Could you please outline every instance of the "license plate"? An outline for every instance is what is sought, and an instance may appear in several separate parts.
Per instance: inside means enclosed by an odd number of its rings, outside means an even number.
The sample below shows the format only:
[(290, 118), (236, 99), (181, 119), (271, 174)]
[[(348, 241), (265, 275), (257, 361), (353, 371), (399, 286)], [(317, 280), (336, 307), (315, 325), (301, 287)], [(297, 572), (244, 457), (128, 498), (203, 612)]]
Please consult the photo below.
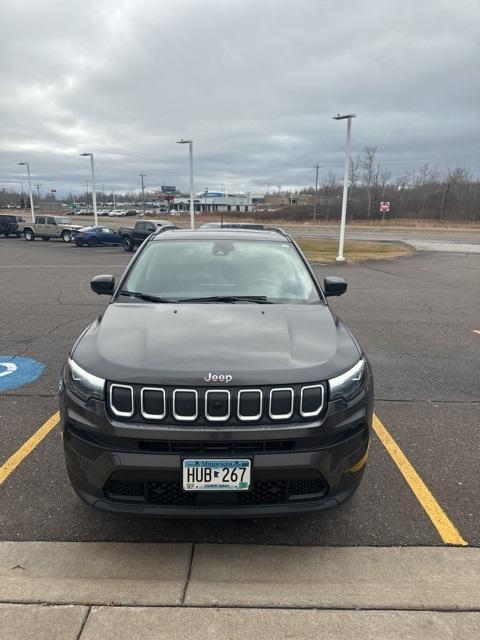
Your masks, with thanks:
[(244, 491), (248, 490), (250, 486), (251, 468), (251, 461), (247, 459), (185, 459), (183, 462), (183, 489), (186, 491), (220, 491), (225, 490)]

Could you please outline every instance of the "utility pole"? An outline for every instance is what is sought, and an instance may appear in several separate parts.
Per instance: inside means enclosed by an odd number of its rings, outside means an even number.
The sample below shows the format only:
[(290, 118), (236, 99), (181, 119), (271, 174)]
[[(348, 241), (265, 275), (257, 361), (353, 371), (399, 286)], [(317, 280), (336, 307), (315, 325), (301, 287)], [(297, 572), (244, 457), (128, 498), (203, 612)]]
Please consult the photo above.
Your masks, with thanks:
[(88, 192), (89, 183), (88, 179), (85, 180), (86, 186), (86, 203), (88, 207), (89, 190)]
[(145, 216), (145, 209), (146, 211), (145, 202), (144, 181), (144, 179), (146, 176), (147, 175), (142, 173), (140, 174), (139, 174), (141, 178), (142, 198), (143, 213)]
[(37, 183), (36, 182), (35, 186), (37, 190), (37, 202), (38, 208), (40, 211), (40, 189), (42, 186), (41, 184)]
[(315, 189), (314, 200), (313, 221), (316, 221), (317, 207), (318, 184), (318, 182), (319, 164), (314, 165), (315, 173)]

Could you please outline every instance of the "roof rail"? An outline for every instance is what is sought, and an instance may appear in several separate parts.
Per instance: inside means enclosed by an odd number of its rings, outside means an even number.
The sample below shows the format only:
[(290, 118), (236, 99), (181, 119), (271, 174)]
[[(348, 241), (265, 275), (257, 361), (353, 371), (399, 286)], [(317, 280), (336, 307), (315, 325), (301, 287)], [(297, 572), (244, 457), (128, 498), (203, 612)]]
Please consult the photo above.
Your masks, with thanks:
[(155, 230), (155, 231), (151, 234), (155, 236), (167, 231), (177, 230), (177, 228), (173, 223), (171, 224), (167, 224), (160, 227)]
[(265, 226), (264, 229), (268, 231), (272, 231), (280, 234), (286, 238), (291, 239), (289, 234), (283, 229), (281, 227), (269, 226)]

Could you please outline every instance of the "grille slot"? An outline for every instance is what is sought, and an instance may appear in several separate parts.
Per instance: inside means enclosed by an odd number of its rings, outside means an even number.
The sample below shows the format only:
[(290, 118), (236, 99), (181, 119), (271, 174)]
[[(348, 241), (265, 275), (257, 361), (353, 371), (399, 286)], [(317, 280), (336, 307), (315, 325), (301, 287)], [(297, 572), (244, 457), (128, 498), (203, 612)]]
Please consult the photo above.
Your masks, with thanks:
[(231, 399), (229, 390), (208, 390), (205, 394), (205, 415), (207, 419), (212, 422), (225, 422), (230, 416), (230, 407)]
[(262, 415), (263, 395), (261, 389), (253, 389), (251, 390), (240, 390), (238, 393), (238, 418), (242, 421), (257, 421)]
[(304, 417), (314, 417), (320, 414), (323, 407), (324, 397), (324, 389), (322, 385), (310, 385), (302, 388), (300, 402), (300, 414)]
[(271, 418), (276, 420), (283, 419), (288, 419), (293, 415), (294, 397), (294, 392), (292, 388), (277, 388), (270, 391), (269, 413)]
[(133, 387), (128, 385), (116, 384), (112, 384), (110, 387), (110, 405), (113, 412), (116, 416), (121, 417), (129, 418), (133, 416), (135, 412)]
[(163, 388), (145, 387), (141, 389), (141, 413), (144, 418), (151, 419), (162, 420), (166, 415), (166, 402), (165, 391)]
[(175, 389), (173, 392), (173, 415), (177, 421), (195, 421), (198, 416), (198, 392), (193, 389)]

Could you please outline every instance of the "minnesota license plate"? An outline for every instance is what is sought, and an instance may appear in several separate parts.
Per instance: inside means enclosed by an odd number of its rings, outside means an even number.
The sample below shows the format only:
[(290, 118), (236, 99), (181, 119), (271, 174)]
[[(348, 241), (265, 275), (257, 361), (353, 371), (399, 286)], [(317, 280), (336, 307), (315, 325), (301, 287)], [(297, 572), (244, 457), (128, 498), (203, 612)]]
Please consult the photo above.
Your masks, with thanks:
[(243, 491), (248, 490), (250, 486), (251, 470), (251, 461), (247, 459), (185, 459), (183, 462), (183, 489), (186, 491), (203, 491), (208, 490), (215, 491), (226, 490)]

